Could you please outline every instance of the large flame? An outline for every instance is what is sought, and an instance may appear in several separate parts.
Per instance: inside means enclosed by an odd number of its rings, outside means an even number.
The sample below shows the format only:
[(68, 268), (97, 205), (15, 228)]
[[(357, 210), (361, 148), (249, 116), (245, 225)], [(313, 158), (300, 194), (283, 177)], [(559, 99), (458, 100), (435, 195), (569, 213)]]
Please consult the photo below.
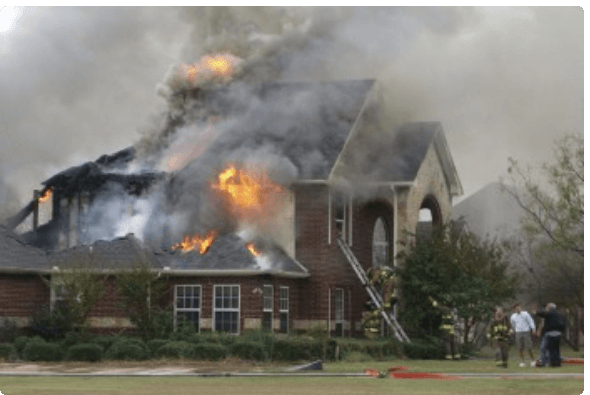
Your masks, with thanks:
[(47, 189), (43, 195), (38, 198), (38, 202), (41, 203), (43, 203), (49, 200), (52, 194), (51, 189)]
[(198, 250), (201, 254), (205, 254), (209, 249), (213, 243), (216, 236), (216, 232), (214, 230), (210, 230), (206, 236), (198, 235), (200, 234), (194, 235), (185, 236), (182, 242), (173, 245), (172, 249), (184, 251), (189, 251)]
[(193, 84), (198, 80), (203, 79), (209, 79), (213, 77), (231, 77), (234, 68), (242, 59), (225, 52), (216, 54), (203, 56), (198, 63), (188, 65), (184, 63), (180, 65), (180, 75)]
[(282, 192), (283, 188), (271, 181), (263, 170), (258, 171), (243, 169), (237, 169), (234, 163), (229, 163), (226, 168), (218, 177), (217, 181), (212, 184), (212, 188), (226, 192), (229, 194), (233, 211), (237, 214), (243, 214), (249, 212), (261, 212), (265, 210), (267, 204), (270, 200), (270, 194)]
[(254, 244), (255, 243), (247, 243), (246, 246), (247, 249), (251, 252), (253, 256), (257, 257), (260, 256), (261, 252), (258, 250), (256, 248)]

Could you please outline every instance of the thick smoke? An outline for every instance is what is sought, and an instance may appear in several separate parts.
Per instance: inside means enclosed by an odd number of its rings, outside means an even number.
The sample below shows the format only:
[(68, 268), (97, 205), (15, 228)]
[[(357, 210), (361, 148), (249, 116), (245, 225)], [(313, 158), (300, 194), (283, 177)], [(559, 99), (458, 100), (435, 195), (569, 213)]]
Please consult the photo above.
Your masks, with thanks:
[[(34, 32), (11, 39), (11, 63), (0, 63), (0, 88), (7, 93), (0, 98), (2, 135), (10, 136), (0, 146), (1, 157), (11, 167), (9, 182), (27, 197), (38, 182), (66, 166), (119, 149), (134, 142), (138, 120), (146, 120), (142, 138), (135, 144), (140, 157), (126, 171), (175, 169), (168, 196), (141, 197), (157, 207), (147, 222), (125, 219), (116, 234), (146, 224), (143, 229), (160, 229), (176, 241), (181, 236), (170, 233), (208, 225), (223, 214), (222, 204), (218, 205), (202, 192), (226, 160), (266, 163), (277, 182), (287, 186), (295, 177), (307, 177), (330, 163), (322, 149), (289, 152), (285, 139), (294, 138), (316, 144), (312, 123), (307, 134), (292, 136), (287, 124), (318, 116), (318, 107), (303, 90), (297, 95), (280, 95), (264, 101), (238, 85), (273, 81), (319, 81), (377, 78), (381, 86), (383, 131), (409, 121), (441, 121), (461, 180), (467, 194), (494, 180), (505, 171), (508, 155), (535, 164), (550, 155), (551, 140), (568, 130), (582, 130), (582, 46), (583, 16), (581, 8), (276, 8), (202, 7), (184, 9), (158, 8), (87, 10), (74, 8), (42, 10), (25, 22), (22, 28)], [(205, 105), (197, 99), (175, 95), (171, 85), (180, 63), (195, 63), (203, 54), (226, 51), (242, 59), (226, 99), (239, 107), (224, 115), (222, 106)], [(149, 120), (147, 114), (157, 114), (157, 98), (151, 88), (169, 70), (158, 91), (166, 100), (167, 110)], [(266, 128), (263, 140), (252, 139), (252, 131)], [(150, 211), (140, 204), (133, 213)], [(168, 226), (160, 217), (162, 212), (170, 218)], [(202, 89), (218, 88), (216, 80)], [(339, 95), (344, 108), (349, 95)], [(67, 32), (56, 27), (68, 21)], [(236, 227), (230, 221), (222, 227)]]

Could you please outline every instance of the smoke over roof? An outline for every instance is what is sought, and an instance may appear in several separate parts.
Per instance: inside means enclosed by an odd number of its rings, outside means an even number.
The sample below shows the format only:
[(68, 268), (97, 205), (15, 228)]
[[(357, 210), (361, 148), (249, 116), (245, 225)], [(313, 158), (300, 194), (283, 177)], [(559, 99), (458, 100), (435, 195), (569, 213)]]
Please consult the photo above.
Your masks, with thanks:
[[(143, 8), (60, 8), (26, 9), (11, 34), (0, 38), (0, 89), (3, 93), (0, 102), (0, 156), (4, 170), (4, 182), (17, 192), (22, 206), (41, 181), (69, 166), (81, 164), (106, 152), (113, 152), (137, 142), (138, 127), (148, 135), (159, 134), (167, 117), (160, 115), (166, 105), (152, 91), (172, 63), (194, 62), (207, 51), (228, 51), (243, 59), (238, 71), (243, 81), (256, 82), (271, 80), (329, 80), (377, 78), (384, 84), (385, 115), (394, 123), (439, 120), (443, 125), (467, 194), (496, 179), (505, 171), (508, 155), (534, 164), (550, 155), (552, 140), (567, 131), (583, 129), (582, 52), (583, 11), (579, 8), (316, 8)], [(165, 82), (159, 91), (168, 99)]]

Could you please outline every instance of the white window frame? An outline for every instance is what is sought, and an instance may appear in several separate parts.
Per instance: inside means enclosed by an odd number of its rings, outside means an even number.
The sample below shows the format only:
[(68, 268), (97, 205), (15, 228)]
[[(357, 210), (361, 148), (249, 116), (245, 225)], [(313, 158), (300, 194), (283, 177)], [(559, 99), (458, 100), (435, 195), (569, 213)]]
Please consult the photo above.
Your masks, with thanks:
[[(215, 332), (216, 330), (216, 312), (237, 312), (237, 333), (227, 333), (234, 335), (239, 335), (241, 330), (240, 323), (241, 298), (241, 288), (239, 284), (220, 284), (218, 285), (214, 285), (213, 289), (212, 308), (213, 313), (212, 322), (213, 320), (212, 331)], [(215, 304), (216, 300), (216, 290), (219, 288), (223, 288), (226, 287), (237, 287), (238, 291), (238, 308), (216, 308)]]
[[(274, 286), (270, 284), (265, 284), (267, 285), (263, 285), (263, 320), (264, 318), (265, 313), (269, 313), (271, 314), (270, 325), (270, 332), (274, 331), (274, 325), (273, 327), (274, 319), (273, 315), (274, 309)], [(270, 289), (270, 299), (267, 297), (266, 292), (267, 289)], [(270, 301), (270, 307), (266, 307), (266, 303), (269, 299)]]
[[(335, 328), (337, 328), (337, 324), (341, 324), (342, 329), (342, 333), (338, 334), (342, 337), (344, 334), (345, 300), (345, 293), (343, 288), (334, 288), (334, 314)], [(339, 293), (341, 295), (340, 302), (340, 307), (339, 304), (338, 297)], [(338, 316), (340, 311), (340, 317)]]
[[(202, 316), (201, 311), (203, 293), (202, 292), (202, 285), (198, 284), (177, 284), (174, 288), (174, 327), (176, 330), (177, 324), (177, 312), (198, 312), (198, 324), (197, 322), (198, 329), (198, 333), (200, 333)], [(199, 303), (198, 307), (194, 307), (186, 308), (187, 307), (179, 308), (177, 307), (178, 299), (178, 288), (185, 288), (185, 289), (189, 287), (193, 288), (198, 288), (199, 292), (199, 298), (198, 296)]]
[[(389, 252), (389, 242), (387, 236), (387, 228), (385, 220), (381, 217), (378, 217), (373, 227), (372, 250), (372, 267), (379, 267), (375, 263), (375, 257), (377, 246), (380, 253), (384, 250), (385, 254), (385, 264), (389, 263), (388, 262)], [(381, 222), (385, 236), (385, 240), (381, 240), (377, 241), (375, 239), (376, 227), (380, 220)]]
[[(347, 198), (346, 194), (342, 193), (338, 193), (335, 195), (334, 214), (334, 221), (336, 229), (337, 237), (340, 237), (346, 242), (348, 239), (347, 235), (348, 225), (347, 213), (348, 209)], [(338, 217), (338, 211), (340, 207), (341, 202), (342, 213), (342, 217)]]
[[(287, 329), (286, 333), (289, 333), (289, 302), (290, 298), (289, 291), (289, 287), (287, 286), (281, 286), (279, 289), (279, 315), (280, 313), (279, 324), (282, 320), (282, 314), (286, 314), (287, 318)], [(286, 298), (283, 298), (283, 291), (286, 290)], [(286, 304), (286, 308), (284, 308), (283, 302), (287, 303)], [(281, 330), (280, 324), (279, 326), (279, 330)]]

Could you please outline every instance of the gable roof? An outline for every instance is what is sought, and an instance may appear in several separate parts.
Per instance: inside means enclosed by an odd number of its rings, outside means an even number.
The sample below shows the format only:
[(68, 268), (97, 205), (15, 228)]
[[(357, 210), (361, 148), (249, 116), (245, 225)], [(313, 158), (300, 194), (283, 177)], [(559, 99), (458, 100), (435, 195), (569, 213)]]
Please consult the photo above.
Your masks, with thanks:
[(434, 147), (441, 162), (441, 166), (452, 195), (461, 195), (463, 190), (450, 153), (440, 122), (410, 122), (402, 125), (385, 133), (379, 133), (371, 128), (365, 130), (361, 128), (347, 143), (333, 173), (333, 177), (356, 178), (377, 182), (408, 183), (414, 182), (430, 147)]
[(3, 225), (0, 225), (0, 271), (44, 271), (50, 268), (49, 261), (46, 252), (38, 248), (28, 245), (16, 234)]

